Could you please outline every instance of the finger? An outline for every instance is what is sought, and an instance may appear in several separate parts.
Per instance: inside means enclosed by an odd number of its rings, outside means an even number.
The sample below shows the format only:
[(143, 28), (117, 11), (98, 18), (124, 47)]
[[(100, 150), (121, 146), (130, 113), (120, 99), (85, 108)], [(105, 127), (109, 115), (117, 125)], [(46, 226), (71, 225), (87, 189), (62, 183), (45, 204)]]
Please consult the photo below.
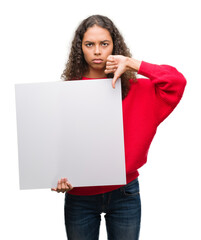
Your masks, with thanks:
[(114, 55), (110, 55), (107, 57), (107, 61), (114, 62), (112, 61), (116, 61), (115, 56)]
[(117, 65), (118, 63), (118, 62), (114, 60), (112, 61), (107, 60), (106, 62), (106, 66)]
[(69, 187), (68, 186), (68, 182), (67, 178), (64, 179), (65, 183), (64, 181), (65, 185), (65, 189), (67, 189), (67, 191)]
[(67, 182), (67, 179), (63, 178), (61, 180), (61, 192), (63, 193), (67, 191), (68, 189), (66, 182)]
[(107, 61), (106, 63), (106, 67), (115, 66), (113, 65), (117, 65), (119, 64), (115, 61)]
[(68, 184), (69, 191), (73, 189), (73, 187), (68, 181), (67, 185)]
[(118, 75), (114, 75), (112, 82), (112, 87), (115, 88), (115, 86), (116, 82), (119, 77)]
[(60, 191), (61, 189), (61, 180), (59, 180), (57, 186), (57, 191)]
[(107, 61), (113, 61), (114, 59), (115, 58), (111, 55), (110, 54), (107, 58)]
[(55, 188), (51, 188), (51, 191), (57, 191), (57, 189)]
[(109, 66), (106, 66), (105, 72), (106, 74), (110, 73), (114, 73), (118, 68), (118, 65), (113, 65)]
[(62, 190), (66, 188), (66, 183), (65, 179), (61, 179), (61, 188)]
[(66, 189), (62, 189), (61, 192), (64, 193), (68, 191), (68, 189), (64, 188)]
[(63, 178), (61, 179), (62, 183), (66, 184), (68, 181), (68, 179), (67, 178)]
[(105, 69), (110, 70), (117, 69), (118, 67), (118, 65), (117, 64), (113, 64), (105, 67), (107, 68)]
[(113, 69), (109, 70), (105, 69), (104, 73), (105, 71), (105, 74), (113, 73), (117, 70), (115, 69)]
[(65, 191), (69, 191), (70, 189), (70, 188), (66, 183), (65, 190)]

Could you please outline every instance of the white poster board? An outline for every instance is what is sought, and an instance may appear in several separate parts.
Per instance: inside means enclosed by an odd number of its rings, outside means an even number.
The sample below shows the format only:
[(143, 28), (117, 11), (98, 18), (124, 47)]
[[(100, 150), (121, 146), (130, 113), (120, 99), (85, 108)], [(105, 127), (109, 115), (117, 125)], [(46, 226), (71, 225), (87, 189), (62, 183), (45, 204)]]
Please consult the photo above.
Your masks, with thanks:
[(118, 79), (115, 89), (112, 88), (111, 79), (98, 79), (94, 80), (83, 80), (20, 84), (15, 84), (17, 124), (20, 189), (35, 189), (56, 187), (58, 180), (65, 177), (69, 180), (73, 187), (84, 186), (117, 185), (126, 184), (125, 163), (122, 110), (121, 85), (120, 79)]

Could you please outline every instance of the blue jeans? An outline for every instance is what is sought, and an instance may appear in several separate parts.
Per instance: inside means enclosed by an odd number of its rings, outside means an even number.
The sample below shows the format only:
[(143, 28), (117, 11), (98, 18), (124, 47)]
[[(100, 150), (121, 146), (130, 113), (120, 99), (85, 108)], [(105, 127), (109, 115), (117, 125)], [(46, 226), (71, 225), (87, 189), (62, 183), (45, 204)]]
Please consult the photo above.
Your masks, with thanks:
[(89, 196), (79, 196), (73, 195), (66, 193), (65, 198), (65, 223), (68, 240), (98, 240), (99, 236), (99, 232), (101, 217), (100, 213), (105, 213), (106, 226), (108, 238), (110, 240), (139, 240), (141, 213), (141, 204), (139, 190), (139, 186), (138, 179), (135, 180), (120, 188), (116, 190), (107, 193)]

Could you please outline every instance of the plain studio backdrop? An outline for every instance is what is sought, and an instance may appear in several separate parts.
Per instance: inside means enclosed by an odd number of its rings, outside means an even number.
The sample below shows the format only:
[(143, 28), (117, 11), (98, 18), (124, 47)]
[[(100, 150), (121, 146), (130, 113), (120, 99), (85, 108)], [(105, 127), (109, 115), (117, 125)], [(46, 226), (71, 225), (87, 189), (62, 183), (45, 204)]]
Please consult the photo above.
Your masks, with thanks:
[[(142, 223), (140, 240), (170, 240), (186, 239), (200, 240), (201, 204), (200, 186), (201, 180), (200, 169), (201, 153), (200, 155), (201, 141), (200, 136), (201, 132), (200, 95), (201, 84), (200, 67), (201, 43), (200, 24), (200, 1), (171, 0), (167, 1), (155, 0), (96, 1), (38, 0), (8, 0), (0, 2), (0, 22), (1, 26), (0, 63), (0, 160), (1, 164), (0, 171), (1, 192), (0, 203), (0, 216), (1, 224), (0, 239), (30, 239), (53, 239), (66, 240), (63, 215), (64, 194), (52, 192), (48, 189), (42, 190), (19, 190), (18, 158), (14, 84), (19, 83), (59, 81), (66, 61), (74, 32), (81, 20), (93, 14), (100, 14), (105, 15), (112, 19), (122, 33), (129, 48), (136, 59), (158, 64), (168, 64), (173, 66), (183, 73), (188, 82), (183, 98), (175, 110), (159, 127), (149, 152), (147, 164), (140, 169), (140, 183), (142, 203)], [(106, 240), (106, 233), (103, 213), (99, 239)]]

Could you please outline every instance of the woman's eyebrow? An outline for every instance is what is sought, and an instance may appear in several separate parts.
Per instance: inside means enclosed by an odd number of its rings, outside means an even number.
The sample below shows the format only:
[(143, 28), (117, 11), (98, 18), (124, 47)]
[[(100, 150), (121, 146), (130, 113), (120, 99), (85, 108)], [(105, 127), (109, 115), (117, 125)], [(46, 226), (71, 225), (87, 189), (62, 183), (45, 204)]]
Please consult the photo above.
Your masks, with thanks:
[(101, 41), (101, 43), (106, 42), (110, 42), (110, 40), (105, 40)]
[[(88, 41), (84, 41), (84, 43), (95, 43), (92, 41), (86, 40)], [(110, 42), (110, 40), (104, 40), (99, 42), (102, 42), (100, 43), (106, 42)]]

